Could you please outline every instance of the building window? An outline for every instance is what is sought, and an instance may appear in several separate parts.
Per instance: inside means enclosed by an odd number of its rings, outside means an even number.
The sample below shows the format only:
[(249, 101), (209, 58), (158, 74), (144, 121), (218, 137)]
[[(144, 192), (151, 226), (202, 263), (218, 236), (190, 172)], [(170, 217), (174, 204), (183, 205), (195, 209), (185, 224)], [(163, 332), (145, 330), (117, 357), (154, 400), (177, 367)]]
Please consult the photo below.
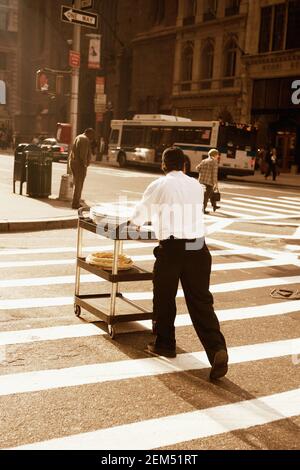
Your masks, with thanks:
[(290, 0), (290, 1), (262, 8), (261, 11), (260, 39), (259, 44), (259, 52), (262, 53), (296, 48), (300, 48), (300, 37), (299, 33), (300, 15), (300, 4), (299, 0)]
[(185, 2), (185, 11), (183, 21), (183, 25), (188, 25), (193, 24), (195, 23), (195, 19), (197, 12), (197, 0), (184, 0)]
[(164, 20), (165, 16), (165, 0), (152, 0), (153, 6), (153, 25), (157, 25), (161, 24)]
[(218, 0), (204, 0), (204, 10), (203, 19), (204, 21), (208, 21), (216, 19), (217, 13), (218, 4)]
[(202, 51), (201, 60), (202, 67), (201, 72), (201, 88), (204, 89), (210, 89), (211, 87), (211, 81), (213, 77), (214, 57), (214, 46), (212, 42), (211, 41), (207, 41)]
[(274, 21), (273, 19), (274, 24), (272, 42), (272, 51), (282, 50), (284, 49), (285, 35), (286, 13), (286, 8), (285, 4), (278, 4), (280, 5), (275, 5), (274, 11), (273, 16), (274, 14)]
[(194, 47), (193, 42), (185, 42), (182, 53), (181, 68), (181, 79), (182, 83), (181, 87), (182, 91), (189, 91), (191, 90), (191, 86), (193, 74), (193, 59)]
[(8, 22), (8, 0), (0, 0), (0, 31), (5, 31), (7, 30)]
[(225, 9), (225, 16), (231, 16), (239, 14), (240, 4), (240, 0), (226, 0)]
[(236, 72), (237, 47), (235, 39), (230, 39), (228, 43), (226, 45), (224, 51), (224, 75), (223, 86), (226, 87), (230, 87), (234, 86), (234, 79)]
[(6, 53), (0, 52), (0, 70), (4, 71), (7, 70), (7, 57)]
[(300, 37), (299, 33), (300, 15), (300, 4), (299, 0), (294, 0), (289, 2), (288, 19), (287, 33), (286, 44), (286, 49), (300, 48)]

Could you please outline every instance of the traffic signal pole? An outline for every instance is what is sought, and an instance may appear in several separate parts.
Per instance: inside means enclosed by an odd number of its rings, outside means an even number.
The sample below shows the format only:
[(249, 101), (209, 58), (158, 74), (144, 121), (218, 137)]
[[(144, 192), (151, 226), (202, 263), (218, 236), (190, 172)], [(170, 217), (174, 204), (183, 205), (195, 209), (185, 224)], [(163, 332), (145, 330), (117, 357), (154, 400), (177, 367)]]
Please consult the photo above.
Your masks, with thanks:
[[(79, 74), (80, 69), (74, 67), (72, 68), (71, 89), (70, 117), (71, 128), (72, 144), (77, 134), (78, 122), (78, 111), (79, 89)], [(75, 51), (80, 53), (81, 26), (74, 23), (73, 38), (72, 49)], [(73, 3), (75, 8), (79, 9), (81, 4), (80, 0), (75, 0)]]

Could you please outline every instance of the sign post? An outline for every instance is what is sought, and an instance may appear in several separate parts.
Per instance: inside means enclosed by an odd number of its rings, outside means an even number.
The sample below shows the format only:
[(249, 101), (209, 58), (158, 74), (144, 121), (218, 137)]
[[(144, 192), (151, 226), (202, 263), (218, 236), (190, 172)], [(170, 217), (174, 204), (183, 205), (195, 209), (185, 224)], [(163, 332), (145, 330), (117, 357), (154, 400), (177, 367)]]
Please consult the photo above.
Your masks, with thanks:
[(93, 7), (94, 1), (92, 0), (81, 0), (81, 3), (80, 8), (83, 10), (88, 9), (92, 9)]

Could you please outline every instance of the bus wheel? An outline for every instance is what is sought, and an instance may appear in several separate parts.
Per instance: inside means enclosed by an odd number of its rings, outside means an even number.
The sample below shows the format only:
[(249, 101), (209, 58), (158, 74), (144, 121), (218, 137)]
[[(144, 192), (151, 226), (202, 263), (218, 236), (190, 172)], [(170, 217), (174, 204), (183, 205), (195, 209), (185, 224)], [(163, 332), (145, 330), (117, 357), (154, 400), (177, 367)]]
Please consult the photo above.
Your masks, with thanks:
[(120, 167), (122, 168), (126, 166), (127, 165), (127, 161), (126, 156), (124, 153), (120, 153), (118, 156), (118, 162)]

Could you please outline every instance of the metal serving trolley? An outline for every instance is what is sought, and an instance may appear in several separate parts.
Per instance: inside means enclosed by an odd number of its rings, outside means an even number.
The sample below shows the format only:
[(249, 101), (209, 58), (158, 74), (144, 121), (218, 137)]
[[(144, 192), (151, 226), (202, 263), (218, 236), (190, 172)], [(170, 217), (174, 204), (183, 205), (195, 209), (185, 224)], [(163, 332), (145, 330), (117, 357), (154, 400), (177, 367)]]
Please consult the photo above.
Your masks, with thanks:
[[(109, 336), (113, 339), (116, 335), (116, 323), (146, 320), (152, 319), (152, 312), (149, 312), (140, 305), (132, 301), (119, 291), (119, 283), (132, 282), (149, 281), (153, 279), (153, 274), (135, 265), (130, 269), (125, 271), (118, 271), (118, 255), (123, 253), (123, 241), (126, 240), (146, 242), (154, 241), (155, 237), (150, 226), (148, 228), (142, 228), (139, 232), (131, 230), (126, 223), (107, 223), (107, 215), (103, 214), (103, 218), (100, 222), (96, 223), (89, 217), (85, 217), (84, 214), (90, 208), (81, 208), (79, 212), (77, 242), (77, 257), (75, 287), (74, 312), (78, 318), (81, 314), (81, 309), (85, 309), (107, 324)], [(88, 263), (83, 256), (83, 234), (85, 230), (114, 241), (113, 262), (112, 270), (106, 270)], [(80, 295), (80, 280), (81, 270), (87, 271), (111, 283), (110, 293), (100, 293), (88, 295)], [(120, 314), (116, 314), (116, 307), (117, 299), (121, 300), (133, 307), (136, 313)], [(93, 305), (93, 301), (102, 299), (108, 299), (108, 308), (106, 312), (97, 306)], [(154, 322), (152, 322), (152, 328), (154, 331)]]

